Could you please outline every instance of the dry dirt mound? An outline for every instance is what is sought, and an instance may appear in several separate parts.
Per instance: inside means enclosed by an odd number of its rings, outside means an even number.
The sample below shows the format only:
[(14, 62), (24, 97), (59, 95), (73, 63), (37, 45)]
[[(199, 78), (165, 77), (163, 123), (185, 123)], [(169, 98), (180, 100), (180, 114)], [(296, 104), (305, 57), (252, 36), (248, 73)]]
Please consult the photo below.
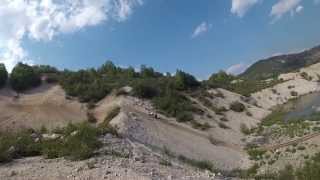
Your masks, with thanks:
[(59, 126), (65, 126), (69, 122), (80, 122), (87, 119), (86, 114), (87, 110), (85, 105), (80, 103), (75, 100), (68, 100), (63, 89), (57, 85), (50, 85), (46, 84), (41, 86), (30, 91), (25, 92), (18, 95), (13, 91), (11, 89), (7, 88), (0, 90), (0, 126), (1, 130), (14, 130), (22, 128), (39, 128), (44, 126), (50, 129)]
[[(158, 118), (155, 118), (152, 114), (156, 113), (150, 102), (131, 97), (123, 97), (108, 96), (97, 104), (94, 113), (95, 117), (101, 122), (111, 109), (116, 106), (121, 106), (121, 113), (111, 121), (111, 124), (117, 127), (120, 133), (130, 140), (144, 144), (155, 150), (162, 150), (167, 149), (177, 156), (182, 155), (192, 159), (203, 160), (207, 160), (213, 162), (217, 168), (222, 169), (229, 170), (237, 168), (246, 168), (250, 166), (250, 162), (246, 153), (243, 149), (243, 144), (240, 139), (245, 136), (240, 131), (239, 125), (242, 122), (254, 125), (260, 120), (256, 119), (259, 114), (256, 114), (252, 117), (245, 116), (245, 112), (237, 115), (233, 112), (227, 112), (226, 115), (231, 117), (233, 113), (237, 118), (231, 120), (227, 123), (232, 128), (228, 129), (223, 129), (218, 126), (219, 117), (211, 112), (213, 118), (209, 119), (205, 117), (201, 117), (195, 116), (197, 122), (207, 122), (211, 124), (212, 128), (206, 131), (195, 129), (189, 124), (176, 122), (174, 118), (169, 118), (161, 114), (157, 114)], [(226, 99), (225, 103), (233, 102), (233, 100), (239, 100), (239, 97), (228, 97), (232, 95), (226, 95)], [(210, 142), (209, 137), (219, 140), (219, 144), (215, 145)], [(208, 110), (202, 109), (207, 113)], [(261, 110), (261, 113), (267, 113)]]

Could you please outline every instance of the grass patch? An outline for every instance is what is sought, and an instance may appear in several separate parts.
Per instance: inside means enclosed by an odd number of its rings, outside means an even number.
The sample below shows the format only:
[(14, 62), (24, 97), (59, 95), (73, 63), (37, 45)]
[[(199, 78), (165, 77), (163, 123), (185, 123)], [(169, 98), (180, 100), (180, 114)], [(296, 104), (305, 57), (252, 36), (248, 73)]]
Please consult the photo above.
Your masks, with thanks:
[(117, 128), (110, 125), (111, 120), (115, 118), (120, 113), (121, 109), (119, 106), (117, 106), (113, 108), (107, 115), (104, 120), (101, 124), (99, 124), (98, 128), (101, 134), (104, 134), (109, 133), (118, 137), (120, 137), (119, 132), (118, 134)]
[(264, 126), (271, 126), (275, 124), (283, 124), (284, 117), (287, 112), (283, 111), (285, 110), (279, 109), (281, 110), (277, 110), (273, 112), (263, 119), (261, 125)]
[(203, 123), (203, 124), (193, 120), (192, 122), (191, 120), (192, 126), (194, 129), (198, 129), (204, 131), (208, 130), (209, 129), (213, 127), (207, 122)]
[(258, 147), (250, 147), (252, 148), (248, 148), (247, 151), (248, 155), (249, 155), (251, 160), (257, 160), (255, 161), (260, 160), (261, 160), (263, 156), (266, 152), (265, 150), (257, 148)]
[[(63, 128), (59, 128), (55, 129), (55, 132), (59, 132), (62, 138), (47, 140), (41, 138), (41, 133), (37, 132), (28, 131), (24, 131), (17, 133), (13, 133), (7, 132), (0, 135), (0, 162), (8, 162), (16, 158), (42, 155), (48, 158), (55, 158), (64, 157), (71, 160), (81, 160), (85, 159), (90, 158), (101, 145), (100, 141), (98, 141), (98, 137), (100, 133), (99, 129), (93, 127), (88, 123), (82, 123), (80, 124), (70, 124)], [(39, 137), (35, 138), (32, 136), (37, 133)]]
[(215, 170), (214, 165), (209, 161), (203, 160), (205, 161), (194, 160), (196, 159), (190, 159), (182, 155), (179, 155), (178, 158), (178, 160), (182, 161), (182, 162), (190, 165), (191, 166), (198, 168), (202, 170), (208, 170), (212, 172), (216, 171)]

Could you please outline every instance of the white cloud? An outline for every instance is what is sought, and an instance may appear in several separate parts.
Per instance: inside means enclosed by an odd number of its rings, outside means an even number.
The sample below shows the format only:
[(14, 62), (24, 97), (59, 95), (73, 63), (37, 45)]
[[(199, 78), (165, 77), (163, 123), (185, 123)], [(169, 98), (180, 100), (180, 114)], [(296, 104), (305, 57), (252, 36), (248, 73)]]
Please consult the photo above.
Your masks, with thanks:
[(296, 10), (296, 13), (300, 13), (304, 8), (304, 7), (300, 5), (296, 8), (295, 12)]
[(118, 21), (122, 21), (126, 20), (128, 16), (132, 13), (133, 9), (132, 8), (136, 6), (142, 5), (143, 3), (143, 1), (141, 0), (133, 0), (135, 1), (129, 0), (119, 0), (115, 2), (115, 9), (116, 19), (117, 17)]
[(71, 33), (90, 26), (94, 26), (112, 19), (120, 22), (126, 20), (132, 13), (135, 7), (142, 5), (142, 0), (27, 0), (0, 0), (0, 62), (5, 63), (9, 70), (19, 61), (24, 61), (31, 62), (28, 58), (28, 53), (21, 45), (23, 38), (29, 38), (38, 41), (50, 41), (56, 36), (63, 33)]
[(235, 14), (240, 17), (243, 17), (249, 9), (253, 7), (253, 6), (259, 2), (259, 0), (232, 0), (232, 2), (231, 13)]
[(203, 22), (197, 26), (194, 31), (191, 37), (194, 38), (195, 38), (209, 31), (209, 30), (212, 26), (213, 25), (206, 23), (208, 22)]
[(244, 63), (241, 63), (233, 65), (228, 68), (227, 69), (226, 71), (227, 73), (237, 75), (245, 71), (249, 66), (248, 64)]
[(285, 14), (289, 12), (291, 12), (292, 16), (297, 10), (297, 12), (302, 10), (303, 8), (303, 7), (299, 5), (301, 1), (302, 0), (279, 0), (277, 3), (272, 6), (272, 9), (270, 13), (270, 17), (271, 16), (275, 19), (272, 21), (275, 21), (279, 19)]

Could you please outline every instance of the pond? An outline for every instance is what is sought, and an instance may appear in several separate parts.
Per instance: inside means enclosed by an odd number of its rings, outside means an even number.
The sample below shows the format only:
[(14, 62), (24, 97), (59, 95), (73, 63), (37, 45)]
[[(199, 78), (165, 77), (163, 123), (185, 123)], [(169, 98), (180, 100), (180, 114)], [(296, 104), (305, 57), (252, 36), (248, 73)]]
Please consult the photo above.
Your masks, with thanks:
[[(290, 109), (288, 113), (285, 115), (285, 119), (286, 121), (290, 119), (309, 118), (316, 118), (320, 117), (320, 92), (316, 92), (314, 93), (308, 94), (303, 96), (284, 105), (285, 108)], [(316, 119), (311, 119), (314, 120), (318, 120)]]

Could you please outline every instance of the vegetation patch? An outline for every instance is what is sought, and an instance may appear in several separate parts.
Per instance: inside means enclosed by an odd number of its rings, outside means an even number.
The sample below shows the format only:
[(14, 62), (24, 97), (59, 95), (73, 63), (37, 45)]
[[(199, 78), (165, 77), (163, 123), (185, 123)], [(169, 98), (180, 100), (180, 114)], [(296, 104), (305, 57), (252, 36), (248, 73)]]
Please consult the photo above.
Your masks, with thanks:
[(260, 148), (256, 147), (251, 147), (247, 149), (247, 152), (250, 157), (251, 160), (255, 160), (257, 161), (262, 159), (264, 154), (266, 153), (266, 151)]
[(249, 128), (248, 128), (246, 124), (242, 123), (240, 125), (240, 130), (243, 134), (248, 135), (252, 133), (253, 131)]
[(192, 122), (191, 120), (192, 127), (196, 129), (201, 129), (199, 130), (205, 131), (211, 128), (212, 126), (207, 122), (203, 123), (203, 124), (198, 122), (194, 120)]
[(246, 109), (245, 105), (237, 101), (234, 102), (230, 104), (230, 109), (236, 112), (242, 112)]
[(30, 66), (26, 64), (20, 63), (18, 63), (13, 69), (10, 76), (10, 84), (13, 89), (17, 91), (21, 91), (26, 90), (33, 87), (37, 86), (41, 84), (40, 74), (36, 71)]
[(182, 155), (179, 155), (178, 158), (178, 160), (182, 161), (182, 162), (190, 165), (194, 167), (198, 168), (202, 170), (208, 170), (212, 172), (215, 172), (215, 169), (213, 164), (209, 161), (201, 161), (193, 159), (190, 159)]
[(5, 64), (0, 63), (0, 88), (1, 88), (6, 84), (8, 77), (8, 73), (5, 66), (3, 65)]
[(59, 128), (54, 131), (60, 133), (57, 138), (48, 139), (42, 138), (40, 132), (32, 131), (25, 131), (14, 133), (7, 132), (0, 135), (0, 162), (8, 162), (16, 158), (32, 156), (42, 155), (48, 158), (56, 158), (63, 157), (67, 158), (71, 160), (81, 160), (85, 159), (90, 158), (101, 145), (100, 141), (98, 141), (98, 136), (100, 135), (100, 131), (96, 128), (87, 123), (83, 123), (79, 124), (70, 124), (63, 128)]
[(275, 124), (283, 124), (284, 122), (284, 117), (287, 112), (280, 108), (281, 109), (277, 109), (279, 110), (274, 111), (262, 120), (262, 121), (261, 125), (264, 126), (271, 126)]

